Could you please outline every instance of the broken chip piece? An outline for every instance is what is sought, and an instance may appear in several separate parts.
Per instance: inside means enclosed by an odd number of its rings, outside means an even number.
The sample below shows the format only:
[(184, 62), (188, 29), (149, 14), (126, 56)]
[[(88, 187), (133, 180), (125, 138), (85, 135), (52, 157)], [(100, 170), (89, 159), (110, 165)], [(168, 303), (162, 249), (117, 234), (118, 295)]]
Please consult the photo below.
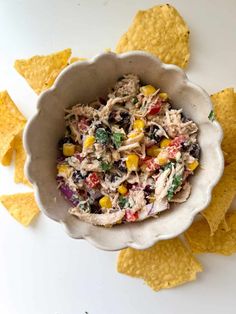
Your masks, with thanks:
[(3, 205), (16, 220), (22, 224), (22, 225), (27, 226), (31, 223), (32, 219), (39, 213), (39, 209), (35, 201), (34, 195), (33, 191), (28, 193), (21, 193), (17, 194), (5, 195), (0, 196), (0, 201)]
[(175, 64), (183, 68), (187, 66), (190, 57), (189, 44), (189, 31), (188, 27), (183, 19), (175, 8), (168, 4), (157, 6), (144, 11), (139, 11), (136, 15), (131, 26), (129, 28), (127, 32), (122, 36), (117, 45), (116, 52), (119, 53), (135, 50), (143, 50), (152, 53), (160, 58), (163, 62), (168, 63)]
[(228, 88), (212, 95), (211, 97), (214, 107), (214, 111), (217, 119), (223, 128), (224, 136), (222, 143), (222, 148), (225, 154), (225, 158), (226, 164), (228, 164), (236, 160), (236, 139), (235, 141), (236, 135), (236, 99), (235, 94), (233, 88)]
[(67, 66), (69, 59), (71, 55), (71, 49), (67, 49), (45, 56), (35, 56), (29, 59), (23, 60), (16, 60), (14, 65), (16, 70), (26, 79), (29, 84), (38, 95), (43, 91), (52, 86), (59, 73)]
[(8, 165), (11, 163), (13, 148), (13, 142), (15, 137), (23, 128), (26, 122), (26, 120), (20, 112), (10, 97), (6, 90), (0, 93), (0, 139), (1, 143), (0, 148), (0, 162), (4, 165)]
[(216, 231), (221, 222), (224, 220), (225, 215), (233, 200), (235, 195), (236, 189), (236, 162), (234, 162), (229, 165), (225, 167), (223, 175), (218, 183), (213, 190), (212, 195), (212, 199), (209, 206), (202, 212), (202, 214), (208, 222), (211, 230), (211, 235), (213, 235)]
[(236, 212), (232, 212), (226, 215), (226, 222), (228, 226), (228, 230), (225, 230), (223, 225), (219, 227), (212, 237), (211, 235), (209, 226), (206, 220), (202, 218), (202, 219), (193, 223), (189, 229), (185, 232), (185, 236), (191, 248), (192, 252), (197, 253), (216, 253), (226, 255), (230, 255), (236, 252)]
[(150, 248), (145, 250), (137, 250), (130, 248), (122, 250), (119, 254), (117, 268), (118, 272), (134, 277), (142, 278), (153, 290), (158, 291), (161, 289), (174, 287), (196, 279), (196, 274), (202, 271), (202, 266), (194, 257), (183, 244), (179, 238), (173, 238), (175, 239), (161, 241)]
[(14, 181), (17, 183), (22, 183), (31, 186), (31, 185), (27, 178), (25, 177), (24, 172), (24, 167), (26, 158), (26, 154), (23, 146), (22, 137), (22, 132), (20, 132), (15, 138), (14, 142), (15, 156), (15, 166)]

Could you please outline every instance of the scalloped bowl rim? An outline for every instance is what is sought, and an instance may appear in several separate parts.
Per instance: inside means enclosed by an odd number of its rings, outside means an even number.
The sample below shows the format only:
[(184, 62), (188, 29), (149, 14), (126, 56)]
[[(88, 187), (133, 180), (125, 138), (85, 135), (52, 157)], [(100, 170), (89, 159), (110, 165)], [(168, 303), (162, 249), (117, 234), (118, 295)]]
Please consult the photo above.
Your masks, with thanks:
[[(30, 133), (34, 127), (34, 122), (38, 117), (40, 110), (40, 106), (41, 100), (57, 90), (59, 84), (66, 74), (74, 68), (79, 68), (83, 66), (94, 64), (101, 58), (113, 55), (113, 59), (123, 59), (134, 56), (144, 56), (156, 62), (163, 69), (167, 71), (172, 70), (177, 71), (186, 85), (190, 86), (206, 97), (208, 97), (208, 103), (212, 109), (211, 99), (205, 90), (196, 84), (191, 82), (184, 71), (175, 65), (169, 64), (165, 64), (152, 54), (140, 51), (133, 51), (120, 54), (108, 53), (102, 53), (97, 55), (89, 60), (76, 62), (68, 66), (59, 74), (52, 87), (45, 91), (38, 97), (36, 114), (30, 119), (28, 121), (26, 125), (23, 137), (23, 142), (27, 155), (25, 166), (25, 172), (26, 176), (32, 184), (35, 192), (35, 199), (40, 209), (50, 218), (57, 221), (62, 224), (63, 228), (70, 237), (78, 239), (84, 239), (99, 249), (110, 251), (114, 251), (129, 247), (137, 249), (145, 249), (153, 245), (158, 241), (173, 238), (184, 232), (191, 224), (195, 216), (208, 206), (211, 200), (212, 190), (219, 180), (223, 173), (224, 167), (224, 163), (223, 154), (221, 148), (221, 143), (223, 136), (222, 128), (217, 121), (212, 122), (214, 125), (216, 132), (218, 132), (218, 138), (216, 142), (216, 149), (218, 161), (218, 167), (214, 179), (209, 183), (205, 197), (205, 200), (202, 205), (191, 212), (184, 224), (180, 229), (175, 232), (169, 232), (165, 234), (160, 234), (152, 235), (145, 243), (141, 243), (136, 239), (131, 238), (123, 240), (113, 245), (108, 246), (98, 239), (100, 238), (93, 234), (89, 234), (78, 235), (70, 230), (67, 221), (64, 221), (51, 216), (41, 202), (40, 193), (40, 188), (37, 183), (37, 178), (32, 177), (32, 173), (29, 172), (33, 162), (32, 158), (31, 149), (28, 139)], [(138, 224), (142, 229), (142, 221)], [(127, 224), (125, 228), (129, 228), (129, 224)]]

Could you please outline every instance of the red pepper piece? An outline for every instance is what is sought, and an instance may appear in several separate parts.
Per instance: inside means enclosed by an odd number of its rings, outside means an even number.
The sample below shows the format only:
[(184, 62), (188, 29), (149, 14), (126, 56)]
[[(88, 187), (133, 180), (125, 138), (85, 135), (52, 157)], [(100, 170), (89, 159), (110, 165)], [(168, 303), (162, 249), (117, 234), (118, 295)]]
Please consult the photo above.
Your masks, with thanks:
[(133, 222), (137, 220), (139, 216), (138, 212), (136, 212), (134, 213), (129, 210), (127, 210), (125, 216), (125, 220), (129, 222)]
[(158, 100), (155, 104), (152, 105), (148, 113), (148, 114), (153, 115), (158, 114), (161, 108), (161, 104), (162, 105), (161, 101)]
[(89, 174), (89, 175), (85, 180), (86, 183), (89, 188), (93, 188), (97, 186), (100, 182), (100, 179), (97, 173), (94, 172), (94, 173)]

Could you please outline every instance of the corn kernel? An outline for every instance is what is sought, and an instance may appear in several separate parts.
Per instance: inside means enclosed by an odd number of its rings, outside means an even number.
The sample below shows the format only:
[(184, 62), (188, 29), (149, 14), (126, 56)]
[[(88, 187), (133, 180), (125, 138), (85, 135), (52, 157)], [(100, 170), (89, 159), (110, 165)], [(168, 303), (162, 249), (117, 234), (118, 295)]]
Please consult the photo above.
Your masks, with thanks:
[(168, 99), (168, 94), (166, 93), (160, 93), (159, 96), (161, 99), (162, 100), (164, 101)]
[(99, 201), (100, 206), (103, 208), (110, 208), (112, 207), (112, 203), (110, 197), (108, 196), (103, 196)]
[(73, 155), (75, 152), (75, 145), (70, 143), (64, 143), (63, 146), (63, 155), (68, 157)]
[(155, 87), (154, 87), (151, 85), (145, 85), (147, 86), (142, 86), (140, 89), (141, 93), (145, 96), (149, 96), (155, 93), (156, 91)]
[(133, 129), (143, 129), (145, 126), (145, 122), (142, 120), (140, 119), (138, 119), (134, 121), (133, 125)]
[(192, 163), (188, 163), (187, 165), (187, 169), (190, 171), (193, 171), (198, 167), (199, 163), (197, 160), (193, 161)]
[(59, 175), (63, 174), (67, 176), (69, 176), (72, 170), (71, 169), (68, 165), (62, 164), (61, 164), (57, 166), (57, 170)]
[(164, 157), (160, 156), (162, 157), (157, 157), (156, 162), (161, 166), (165, 165), (169, 162), (168, 158), (167, 158), (163, 156)]
[(131, 132), (128, 134), (128, 138), (134, 138), (138, 136), (141, 132), (141, 130), (135, 129), (135, 130)]
[(118, 188), (118, 192), (123, 195), (125, 195), (128, 191), (128, 190), (122, 183)]
[(93, 136), (87, 136), (84, 141), (83, 147), (86, 148), (90, 147), (91, 146), (95, 143), (95, 137)]
[(155, 145), (151, 146), (151, 147), (147, 149), (147, 155), (153, 157), (157, 157), (161, 151), (161, 149), (156, 145)]
[(129, 172), (130, 171), (137, 171), (138, 168), (139, 158), (137, 155), (133, 154), (129, 154), (127, 157), (126, 162), (126, 166)]
[(163, 139), (160, 143), (160, 147), (163, 148), (164, 148), (168, 147), (171, 142), (171, 140), (169, 139), (165, 139), (167, 138)]

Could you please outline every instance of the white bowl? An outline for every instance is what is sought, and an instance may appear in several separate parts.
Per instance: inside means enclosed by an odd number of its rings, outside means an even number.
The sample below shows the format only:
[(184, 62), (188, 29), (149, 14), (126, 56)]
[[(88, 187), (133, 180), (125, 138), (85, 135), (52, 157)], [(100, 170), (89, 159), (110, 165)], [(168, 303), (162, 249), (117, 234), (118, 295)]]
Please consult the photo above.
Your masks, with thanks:
[[(212, 109), (212, 105), (209, 96), (203, 89), (189, 81), (183, 70), (174, 65), (163, 64), (158, 58), (143, 52), (131, 52), (118, 55), (111, 53), (103, 53), (88, 61), (75, 63), (67, 67), (58, 77), (53, 87), (46, 91), (39, 97), (37, 114), (28, 122), (24, 136), (24, 144), (27, 152), (26, 175), (33, 185), (38, 206), (47, 216), (61, 223), (68, 234), (73, 238), (86, 239), (97, 247), (106, 250), (116, 250), (128, 247), (139, 249), (144, 249), (151, 246), (159, 240), (172, 238), (184, 232), (190, 225), (195, 215), (204, 209), (210, 203), (212, 190), (222, 174), (224, 165), (221, 148), (222, 132), (220, 125), (216, 122), (209, 121), (208, 116)], [(164, 91), (168, 93), (176, 108), (182, 108), (185, 115), (195, 121), (199, 127), (199, 142), (202, 150), (201, 159), (201, 167), (192, 178), (192, 193), (188, 200), (184, 203), (176, 205), (156, 219), (152, 218), (142, 222), (119, 225), (109, 228), (95, 226), (84, 222), (73, 216), (68, 214), (69, 203), (64, 199), (57, 188), (56, 171), (57, 143), (63, 135), (65, 130), (64, 119), (64, 109), (79, 102), (84, 103), (90, 102), (99, 96), (106, 95), (109, 87), (113, 86), (119, 77), (128, 73), (136, 73), (143, 82), (159, 87)]]

